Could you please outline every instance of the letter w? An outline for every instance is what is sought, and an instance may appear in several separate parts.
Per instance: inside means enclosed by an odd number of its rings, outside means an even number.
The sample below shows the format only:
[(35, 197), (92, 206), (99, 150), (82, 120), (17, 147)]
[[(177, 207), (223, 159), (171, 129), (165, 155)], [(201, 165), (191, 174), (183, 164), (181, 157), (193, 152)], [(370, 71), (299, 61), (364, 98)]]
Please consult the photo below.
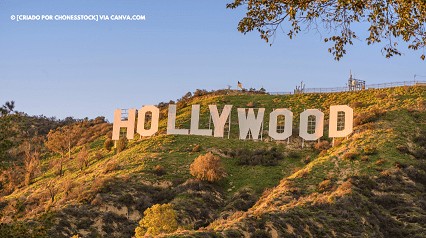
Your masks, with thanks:
[(255, 140), (259, 139), (260, 132), (264, 117), (265, 108), (259, 108), (257, 117), (256, 117), (253, 109), (251, 107), (248, 111), (247, 116), (246, 113), (246, 109), (244, 108), (238, 108), (238, 116), (240, 132), (240, 139), (246, 140), (249, 130), (252, 134), (252, 138)]

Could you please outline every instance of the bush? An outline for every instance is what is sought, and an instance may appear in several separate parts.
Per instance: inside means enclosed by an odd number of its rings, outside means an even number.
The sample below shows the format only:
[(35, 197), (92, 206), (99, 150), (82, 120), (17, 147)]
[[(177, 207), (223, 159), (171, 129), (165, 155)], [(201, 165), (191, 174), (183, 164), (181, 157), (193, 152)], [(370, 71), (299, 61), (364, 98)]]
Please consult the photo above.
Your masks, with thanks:
[(324, 141), (321, 141), (315, 144), (315, 149), (320, 151), (327, 150), (330, 148), (331, 148), (331, 147), (330, 143), (326, 140), (322, 140)]
[(89, 154), (88, 147), (86, 144), (80, 151), (77, 155), (77, 159), (80, 170), (82, 171), (83, 169), (88, 167), (90, 161), (89, 160)]
[(200, 97), (208, 94), (208, 91), (204, 89), (196, 89), (193, 95), (195, 97)]
[(2, 189), (0, 190), (1, 194), (8, 194), (12, 192), (21, 185), (24, 180), (24, 170), (19, 166), (15, 165), (11, 167), (10, 167), (2, 173), (0, 173), (0, 182), (2, 185)]
[(143, 219), (139, 222), (139, 226), (135, 230), (135, 237), (138, 238), (143, 237), (146, 235), (151, 235), (155, 236), (164, 233), (170, 233), (176, 231), (178, 227), (177, 218), (176, 212), (174, 210), (172, 204), (157, 204), (149, 208), (144, 211), (144, 215)]
[(384, 164), (386, 162), (385, 159), (380, 159), (378, 160), (374, 163), (374, 164), (379, 166)]
[(119, 167), (117, 161), (113, 160), (111, 161), (109, 161), (105, 166), (104, 172), (105, 174), (111, 172), (115, 171), (115, 170), (119, 169)]
[(237, 238), (244, 237), (242, 233), (240, 231), (236, 230), (226, 230), (223, 232), (225, 237), (233, 238)]
[(243, 188), (234, 194), (225, 208), (225, 211), (246, 211), (250, 208), (255, 204), (257, 200), (257, 195), (256, 197), (255, 191), (249, 188)]
[(366, 112), (360, 113), (355, 115), (354, 120), (354, 126), (357, 126), (373, 122), (375, 122), (382, 117), (385, 113), (384, 109), (374, 108)]
[(364, 103), (357, 101), (356, 102), (352, 102), (350, 105), (351, 108), (360, 108), (364, 106)]
[(156, 176), (161, 176), (165, 174), (166, 174), (166, 172), (163, 166), (159, 165), (156, 165), (153, 170), (154, 174), (158, 175)]
[(201, 146), (197, 144), (198, 145), (196, 145), (192, 148), (192, 152), (200, 152), (201, 150)]
[(377, 148), (371, 145), (368, 145), (363, 148), (363, 153), (366, 155), (373, 155), (377, 153)]
[(252, 151), (247, 149), (242, 149), (238, 150), (235, 152), (235, 156), (238, 160), (238, 164), (241, 165), (252, 165), (252, 166), (256, 165), (273, 166), (278, 165), (278, 161), (284, 159), (284, 157), (275, 147), (268, 150), (264, 149), (260, 149)]
[(124, 137), (120, 138), (117, 142), (117, 153), (119, 153), (124, 150), (126, 149), (128, 142), (128, 141), (126, 137)]
[(379, 93), (381, 94), (377, 94), (376, 97), (379, 99), (383, 99), (387, 97), (387, 94), (385, 93)]
[(251, 238), (266, 238), (273, 237), (265, 230), (256, 230), (251, 236)]
[(311, 158), (308, 154), (303, 160), (302, 158), (302, 162), (305, 164), (309, 164), (311, 162)]
[(251, 101), (252, 102), (248, 102), (246, 105), (246, 107), (251, 108), (252, 108), (256, 107), (256, 103), (255, 103)]
[(419, 136), (416, 136), (413, 140), (416, 144), (422, 147), (426, 147), (426, 130), (422, 130)]
[(287, 157), (292, 158), (300, 158), (300, 154), (295, 151), (290, 151), (287, 155)]
[(104, 144), (104, 148), (109, 151), (111, 151), (111, 150), (114, 145), (114, 144), (113, 140), (109, 139), (108, 139), (106, 140), (105, 140)]
[(330, 180), (326, 179), (328, 180), (322, 180), (324, 181), (320, 182), (318, 186), (318, 190), (323, 191), (328, 190), (331, 186), (332, 185)]
[(422, 159), (426, 158), (426, 134), (425, 136), (426, 132), (425, 130), (422, 130), (419, 136), (415, 137), (413, 141), (418, 145), (418, 148), (416, 148), (412, 151), (412, 155), (416, 158), (418, 159)]
[(132, 195), (128, 193), (122, 195), (118, 198), (118, 202), (119, 204), (123, 204), (128, 207), (129, 207), (135, 202)]
[(217, 181), (225, 177), (225, 173), (219, 157), (214, 155), (210, 152), (204, 155), (201, 155), (195, 159), (193, 163), (190, 166), (190, 174), (198, 179), (213, 182)]
[(349, 152), (345, 153), (342, 157), (343, 159), (348, 160), (353, 160), (358, 159), (356, 158), (360, 155), (356, 152)]
[(404, 154), (409, 154), (410, 152), (408, 147), (404, 145), (398, 145), (396, 148), (398, 151)]

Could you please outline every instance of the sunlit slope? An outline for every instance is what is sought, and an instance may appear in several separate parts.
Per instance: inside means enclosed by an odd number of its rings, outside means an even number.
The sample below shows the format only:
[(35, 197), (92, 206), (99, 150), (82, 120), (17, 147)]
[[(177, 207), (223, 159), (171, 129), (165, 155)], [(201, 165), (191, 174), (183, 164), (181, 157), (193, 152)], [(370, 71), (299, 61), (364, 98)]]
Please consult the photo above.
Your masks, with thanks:
[[(425, 214), (425, 167), (424, 157), (425, 137), (425, 87), (402, 87), (398, 88), (329, 94), (306, 94), (278, 96), (256, 94), (252, 95), (205, 95), (178, 101), (177, 127), (189, 129), (191, 105), (201, 104), (200, 128), (208, 128), (209, 122), (208, 105), (233, 105), (230, 139), (195, 136), (176, 136), (165, 135), (167, 107), (161, 108), (160, 129), (158, 135), (148, 138), (140, 138), (130, 141), (126, 149), (117, 154), (104, 148), (104, 142), (111, 134), (104, 135), (88, 143), (90, 162), (88, 168), (80, 169), (76, 158), (82, 146), (73, 147), (72, 158), (64, 163), (65, 174), (60, 178), (50, 166), (59, 156), (47, 152), (42, 162), (42, 173), (29, 186), (21, 186), (1, 200), (2, 223), (0, 236), (9, 233), (64, 237), (80, 234), (85, 237), (107, 236), (112, 237), (131, 237), (145, 209), (155, 204), (173, 203), (178, 213), (181, 229), (187, 229), (176, 234), (192, 236), (198, 234), (194, 229), (201, 229), (209, 236), (218, 235), (232, 237), (245, 235), (298, 236), (335, 236), (363, 234), (377, 236), (424, 234)], [(299, 115), (304, 109), (317, 108), (325, 112), (326, 124), (330, 105), (350, 105), (355, 111), (355, 127), (352, 136), (336, 140), (335, 147), (315, 146), (316, 142), (308, 143), (302, 150), (301, 141), (297, 134)], [(262, 141), (238, 140), (237, 107), (266, 108), (266, 115), (275, 108), (290, 108), (294, 114), (294, 132), (289, 144), (270, 141), (266, 132)], [(221, 156), (228, 177), (216, 184), (202, 183), (193, 180), (188, 167), (196, 157), (209, 151)], [(240, 165), (238, 156), (233, 156), (234, 152), (242, 148), (252, 151), (275, 147), (285, 157), (274, 166), (254, 165)], [(322, 141), (329, 141), (326, 128)], [(239, 206), (233, 201), (241, 201), (245, 206)], [(243, 193), (249, 193), (249, 200), (244, 198)], [(269, 124), (265, 115), (265, 126)]]
[[(322, 152), (313, 160), (304, 167), (281, 180), (279, 185), (263, 194), (253, 207), (246, 212), (236, 213), (227, 219), (219, 219), (213, 222), (202, 232), (181, 232), (176, 234), (188, 236), (197, 236), (203, 234), (207, 236), (244, 237), (345, 237), (349, 236), (360, 237), (426, 237), (426, 205), (425, 201), (426, 195), (426, 132), (425, 93), (424, 88), (398, 88), (393, 89), (337, 94), (311, 95), (299, 95), (301, 101), (312, 98), (314, 107), (328, 107), (330, 100), (347, 103), (355, 108), (355, 131), (348, 139), (344, 139), (334, 147)], [(287, 101), (284, 106), (293, 104)]]

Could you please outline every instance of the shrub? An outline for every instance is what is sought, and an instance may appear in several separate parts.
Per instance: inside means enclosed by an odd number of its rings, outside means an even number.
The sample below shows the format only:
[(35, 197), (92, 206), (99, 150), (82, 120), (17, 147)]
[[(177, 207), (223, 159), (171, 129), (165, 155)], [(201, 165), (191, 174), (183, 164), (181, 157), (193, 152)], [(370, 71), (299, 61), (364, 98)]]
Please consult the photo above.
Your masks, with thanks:
[(257, 200), (257, 195), (256, 197), (255, 191), (249, 188), (243, 188), (234, 194), (225, 208), (225, 211), (246, 211), (250, 208), (255, 204)]
[(327, 154), (327, 150), (324, 150), (320, 151), (320, 152), (318, 156), (321, 157), (326, 155)]
[(308, 154), (303, 160), (302, 158), (302, 162), (305, 164), (307, 164), (311, 162), (311, 158)]
[(251, 238), (266, 238), (273, 237), (265, 230), (256, 230), (251, 236)]
[(89, 164), (89, 156), (88, 147), (86, 144), (80, 151), (77, 156), (77, 160), (79, 165), (80, 170), (82, 170), (86, 167), (87, 168)]
[[(81, 218), (77, 221), (77, 225), (76, 223), (78, 229), (89, 229), (90, 227), (93, 223), (93, 221), (89, 218)], [(75, 237), (79, 237), (78, 235)]]
[(332, 145), (336, 147), (340, 145), (341, 145), (342, 141), (343, 143), (343, 138), (335, 138), (334, 141), (334, 145)]
[(330, 148), (331, 148), (331, 147), (330, 143), (326, 140), (322, 140), (324, 141), (321, 141), (315, 144), (315, 149), (320, 151), (327, 150)]
[(417, 136), (412, 140), (418, 145), (424, 147), (426, 147), (426, 130), (422, 130), (419, 136)]
[(368, 123), (375, 122), (382, 117), (385, 113), (384, 109), (374, 108), (366, 112), (360, 113), (355, 115), (354, 120), (354, 126), (357, 126), (362, 125)]
[(119, 169), (119, 167), (117, 161), (113, 160), (111, 161), (109, 161), (105, 166), (104, 172), (105, 174), (111, 172), (115, 171), (115, 170)]
[(197, 144), (198, 145), (196, 145), (192, 148), (192, 152), (200, 152), (201, 150), (201, 146)]
[(412, 152), (412, 155), (417, 159), (425, 159), (426, 157), (426, 149), (424, 148), (418, 148), (416, 149)]
[(240, 231), (236, 230), (226, 230), (222, 233), (224, 233), (225, 237), (234, 238), (238, 238), (243, 237), (243, 236)]
[(413, 141), (418, 145), (418, 148), (416, 148), (412, 151), (412, 155), (416, 158), (418, 159), (422, 159), (426, 158), (426, 135), (426, 131), (423, 130), (419, 136), (415, 137)]
[(208, 94), (208, 91), (204, 89), (196, 89), (193, 95), (195, 97), (200, 97), (205, 95)]
[(363, 153), (366, 155), (372, 155), (377, 153), (377, 148), (371, 145), (368, 145), (363, 148)]
[(294, 151), (290, 151), (287, 156), (290, 158), (300, 158), (300, 154)]
[(404, 154), (409, 154), (410, 152), (408, 147), (404, 145), (398, 145), (396, 148), (398, 151)]
[(320, 191), (324, 191), (329, 189), (331, 186), (331, 181), (327, 179), (328, 180), (323, 180), (323, 181), (319, 183), (318, 188)]
[(251, 108), (257, 107), (256, 106), (256, 104), (255, 103), (251, 101), (252, 102), (248, 102), (246, 105), (246, 107)]
[(99, 206), (103, 204), (104, 202), (104, 201), (101, 194), (99, 192), (91, 202), (91, 205), (95, 206)]
[(350, 105), (351, 108), (360, 108), (364, 106), (365, 105), (361, 102), (357, 101), (356, 102), (352, 102)]
[(24, 161), (25, 177), (24, 182), (27, 187), (30, 183), (31, 183), (33, 178), (40, 172), (40, 155), (41, 154), (36, 151), (32, 152), (29, 147), (23, 151), (25, 152)]
[(117, 142), (117, 153), (119, 153), (124, 150), (126, 149), (128, 142), (128, 141), (126, 137), (124, 137), (120, 138)]
[(387, 97), (387, 94), (385, 93), (379, 93), (381, 94), (377, 94), (376, 97), (379, 99), (383, 99)]
[(422, 184), (426, 184), (426, 171), (425, 166), (426, 168), (426, 163), (423, 163), (419, 165), (424, 168), (422, 169), (417, 168), (413, 166), (411, 166), (411, 165), (404, 169), (407, 175), (413, 180), (417, 182)]
[(109, 139), (108, 139), (106, 140), (105, 140), (104, 144), (104, 148), (109, 151), (111, 151), (113, 146), (114, 146), (114, 144), (113, 140)]
[(134, 200), (132, 195), (128, 193), (126, 193), (122, 195), (117, 199), (119, 200), (117, 200), (119, 204), (123, 204), (128, 207), (132, 205), (134, 202)]
[(159, 165), (156, 165), (153, 170), (154, 174), (158, 175), (156, 176), (161, 176), (165, 174), (166, 172), (163, 166)]
[(385, 159), (380, 159), (378, 160), (373, 164), (377, 165), (381, 165), (385, 163)]
[(235, 156), (238, 160), (238, 164), (241, 165), (252, 165), (252, 166), (256, 165), (273, 166), (278, 165), (278, 161), (284, 159), (284, 157), (275, 147), (268, 150), (264, 149), (260, 149), (252, 151), (247, 149), (243, 149), (239, 150), (236, 151)]
[(98, 161), (102, 159), (103, 157), (103, 156), (100, 152), (96, 152), (94, 156), (92, 157), (97, 161)]
[(138, 238), (143, 237), (146, 235), (151, 235), (155, 236), (164, 233), (169, 233), (177, 230), (178, 226), (176, 213), (173, 208), (172, 204), (157, 204), (149, 208), (144, 211), (144, 215), (143, 219), (139, 222), (139, 226), (135, 230), (135, 237)]
[(214, 182), (219, 180), (225, 177), (225, 173), (219, 157), (214, 155), (210, 152), (204, 155), (201, 155), (195, 159), (193, 163), (190, 166), (190, 171), (191, 175), (201, 180), (205, 180), (210, 182)]
[(353, 160), (357, 159), (357, 158), (359, 154), (356, 152), (349, 152), (345, 153), (342, 157), (343, 159), (348, 160)]
[(11, 167), (10, 167), (2, 173), (0, 175), (0, 181), (3, 185), (1, 186), (3, 187), (0, 191), (1, 192), (7, 194), (11, 193), (12, 192), (21, 185), (24, 179), (24, 170), (19, 166), (15, 165)]

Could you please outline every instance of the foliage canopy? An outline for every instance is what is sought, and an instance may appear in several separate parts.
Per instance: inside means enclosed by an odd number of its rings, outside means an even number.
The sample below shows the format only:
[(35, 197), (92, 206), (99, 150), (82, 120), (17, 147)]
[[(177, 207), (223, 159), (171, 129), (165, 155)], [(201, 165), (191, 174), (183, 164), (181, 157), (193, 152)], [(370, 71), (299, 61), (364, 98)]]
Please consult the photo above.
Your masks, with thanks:
[(145, 210), (143, 219), (139, 222), (139, 226), (135, 229), (135, 233), (136, 238), (143, 237), (146, 235), (158, 235), (164, 233), (170, 233), (176, 231), (178, 227), (177, 218), (176, 212), (174, 210), (172, 204), (157, 204)]
[(190, 173), (195, 177), (200, 180), (203, 180), (211, 182), (219, 181), (221, 179), (225, 177), (225, 171), (221, 162), (220, 158), (210, 152), (204, 155), (201, 155), (195, 159), (193, 163), (190, 166)]
[(354, 29), (359, 24), (363, 23), (368, 25), (368, 33), (365, 39), (368, 45), (376, 43), (382, 43), (382, 52), (387, 58), (397, 55), (401, 55), (397, 40), (400, 39), (408, 44), (408, 48), (414, 50), (424, 50), (421, 59), (425, 59), (424, 51), (426, 43), (425, 23), (426, 19), (426, 0), (420, 0), (344, 0), (301, 0), (297, 1), (291, 0), (234, 0), (233, 3), (227, 4), (227, 8), (233, 9), (243, 6), (247, 9), (246, 16), (241, 19), (238, 26), (240, 32), (245, 33), (256, 30), (260, 33), (261, 38), (268, 42), (275, 37), (277, 29), (282, 29), (291, 39), (299, 33), (304, 26), (308, 30), (314, 30), (325, 36), (324, 41), (334, 43), (328, 50), (336, 60), (341, 59), (346, 52), (346, 45), (352, 45), (354, 40), (360, 38)]

